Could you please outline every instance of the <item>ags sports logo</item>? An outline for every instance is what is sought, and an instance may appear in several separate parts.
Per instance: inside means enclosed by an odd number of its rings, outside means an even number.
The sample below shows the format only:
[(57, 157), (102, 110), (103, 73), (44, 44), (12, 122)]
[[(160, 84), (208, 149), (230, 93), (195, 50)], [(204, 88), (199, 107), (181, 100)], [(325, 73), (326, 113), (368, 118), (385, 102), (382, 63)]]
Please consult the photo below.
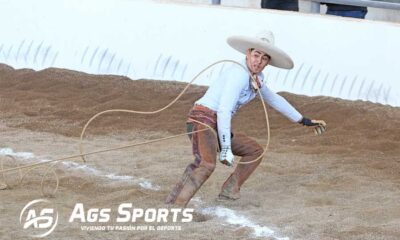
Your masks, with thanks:
[(53, 208), (46, 207), (53, 204), (50, 201), (45, 199), (37, 199), (28, 203), (22, 210), (20, 216), (20, 222), (24, 230), (29, 229), (32, 234), (29, 236), (39, 238), (44, 237), (50, 234), (55, 228), (58, 222), (58, 212)]

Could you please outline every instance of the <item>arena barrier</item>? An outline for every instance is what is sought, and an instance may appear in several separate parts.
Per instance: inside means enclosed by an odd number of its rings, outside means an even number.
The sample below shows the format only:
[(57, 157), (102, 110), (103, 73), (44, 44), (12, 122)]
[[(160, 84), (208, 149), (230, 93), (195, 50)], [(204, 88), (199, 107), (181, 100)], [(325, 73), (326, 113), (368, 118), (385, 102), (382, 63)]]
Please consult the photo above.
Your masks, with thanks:
[[(147, 79), (188, 81), (205, 66), (222, 59), (237, 60), (244, 56), (229, 47), (226, 43), (226, 37), (233, 35), (254, 35), (262, 29), (267, 28), (274, 32), (276, 43), (294, 58), (295, 68), (290, 71), (269, 67), (265, 70), (269, 86), (276, 91), (284, 91), (311, 96), (321, 95), (353, 100), (360, 99), (400, 107), (400, 72), (398, 56), (400, 52), (400, 24), (300, 13), (259, 9), (235, 8), (209, 5), (173, 4), (152, 1), (102, 0), (52, 0), (23, 1), (3, 0), (0, 22), (2, 32), (0, 42), (0, 62), (10, 65), (15, 68), (31, 68), (37, 70), (52, 67), (71, 69), (94, 74), (109, 74), (126, 76), (132, 79)], [(206, 85), (218, 78), (227, 63), (212, 69), (195, 83)]]

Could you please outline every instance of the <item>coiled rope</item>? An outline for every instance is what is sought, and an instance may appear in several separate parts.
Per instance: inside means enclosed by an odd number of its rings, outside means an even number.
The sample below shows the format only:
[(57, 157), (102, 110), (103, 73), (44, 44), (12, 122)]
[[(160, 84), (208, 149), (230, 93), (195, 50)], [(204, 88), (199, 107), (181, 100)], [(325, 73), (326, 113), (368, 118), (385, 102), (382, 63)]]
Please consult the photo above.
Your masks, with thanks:
[[(121, 146), (94, 151), (85, 153), (83, 146), (83, 138), (88, 127), (93, 120), (104, 114), (108, 113), (121, 112), (138, 114), (149, 115), (158, 113), (165, 110), (178, 101), (180, 97), (184, 94), (193, 82), (207, 70), (218, 64), (225, 63), (231, 63), (236, 64), (244, 69), (249, 75), (252, 81), (256, 81), (247, 68), (240, 63), (232, 60), (220, 60), (209, 65), (197, 74), (193, 78), (185, 87), (177, 97), (165, 106), (159, 109), (152, 111), (140, 111), (121, 109), (111, 109), (100, 112), (91, 117), (84, 126), (80, 136), (79, 148), (80, 154), (73, 155), (52, 160), (5, 169), (3, 167), (3, 161), (0, 157), (0, 165), (1, 169), (0, 172), (2, 175), (6, 186), (11, 186), (5, 181), (5, 173), (10, 172), (19, 171), (20, 177), (19, 185), (21, 183), (26, 175), (33, 170), (40, 167), (46, 167), (41, 182), (41, 187), (40, 189), (43, 196), (54, 196), (58, 189), (59, 185), (59, 179), (57, 174), (54, 169), (54, 167), (59, 161), (76, 158), (80, 157), (83, 162), (86, 162), (85, 156), (101, 153), (124, 149), (166, 140), (198, 132), (209, 130), (212, 132), (216, 139), (218, 139), (218, 134), (211, 126), (193, 119), (190, 120), (206, 127), (207, 128), (203, 129), (167, 137)], [(267, 130), (267, 141), (263, 153), (257, 158), (248, 162), (239, 162), (236, 164), (250, 164), (262, 159), (268, 149), (270, 140), (270, 130), (268, 114), (264, 100), (258, 88), (257, 91), (261, 100), (265, 115)], [(44, 181), (46, 177), (51, 171), (56, 179), (56, 187), (50, 194), (46, 194), (44, 190)], [(27, 171), (22, 175), (21, 169), (27, 169)], [(11, 156), (7, 156), (10, 157), (15, 161), (17, 161)]]

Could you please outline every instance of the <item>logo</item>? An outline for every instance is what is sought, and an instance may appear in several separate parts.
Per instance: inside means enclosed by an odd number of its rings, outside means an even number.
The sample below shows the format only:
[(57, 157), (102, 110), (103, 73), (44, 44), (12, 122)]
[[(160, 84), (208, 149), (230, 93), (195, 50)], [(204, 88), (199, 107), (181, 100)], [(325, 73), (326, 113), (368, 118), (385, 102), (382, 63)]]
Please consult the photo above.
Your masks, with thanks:
[(49, 200), (43, 199), (37, 199), (32, 201), (25, 205), (21, 212), (20, 217), (20, 223), (23, 227), (24, 230), (28, 230), (34, 234), (30, 234), (31, 237), (41, 238), (46, 236), (50, 234), (55, 228), (58, 222), (58, 212), (53, 208), (48, 208), (53, 204)]
[(118, 209), (104, 208), (86, 208), (83, 203), (76, 203), (68, 221), (69, 223), (76, 222), (81, 223), (81, 230), (84, 231), (181, 231), (182, 227), (179, 223), (190, 223), (193, 219), (193, 213), (194, 209), (190, 208), (143, 208), (137, 207), (132, 203), (121, 203), (118, 207)]

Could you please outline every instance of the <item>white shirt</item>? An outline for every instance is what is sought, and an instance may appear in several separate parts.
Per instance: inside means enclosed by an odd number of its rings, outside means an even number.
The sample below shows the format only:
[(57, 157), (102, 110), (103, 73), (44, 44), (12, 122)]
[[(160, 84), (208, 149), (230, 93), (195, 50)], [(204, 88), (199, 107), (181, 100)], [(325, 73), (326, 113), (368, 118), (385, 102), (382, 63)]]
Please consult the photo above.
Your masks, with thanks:
[[(231, 119), (240, 107), (254, 99), (257, 93), (254, 92), (250, 84), (250, 77), (247, 71), (238, 65), (234, 64), (223, 72), (218, 80), (211, 84), (205, 95), (196, 102), (196, 104), (202, 105), (211, 109), (217, 112), (217, 128), (221, 146), (231, 146)], [(301, 120), (302, 116), (286, 99), (270, 90), (264, 83), (264, 75), (259, 72), (258, 77), (261, 83), (261, 87), (260, 90), (263, 98), (269, 105), (281, 113), (293, 122), (297, 122)], [(245, 61), (241, 61), (242, 65), (247, 66)]]

